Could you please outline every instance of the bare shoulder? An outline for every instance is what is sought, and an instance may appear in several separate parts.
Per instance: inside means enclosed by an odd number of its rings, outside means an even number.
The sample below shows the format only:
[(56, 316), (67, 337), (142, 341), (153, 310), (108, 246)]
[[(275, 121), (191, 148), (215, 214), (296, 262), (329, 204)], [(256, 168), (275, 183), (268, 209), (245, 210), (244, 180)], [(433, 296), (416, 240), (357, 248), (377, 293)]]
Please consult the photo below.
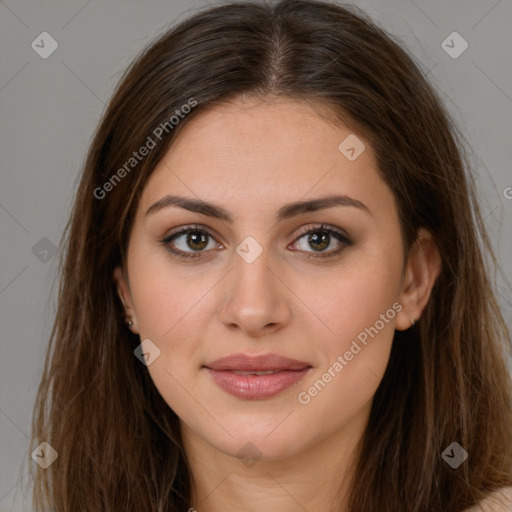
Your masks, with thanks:
[(478, 505), (466, 510), (465, 512), (512, 512), (512, 487), (507, 487), (493, 493)]

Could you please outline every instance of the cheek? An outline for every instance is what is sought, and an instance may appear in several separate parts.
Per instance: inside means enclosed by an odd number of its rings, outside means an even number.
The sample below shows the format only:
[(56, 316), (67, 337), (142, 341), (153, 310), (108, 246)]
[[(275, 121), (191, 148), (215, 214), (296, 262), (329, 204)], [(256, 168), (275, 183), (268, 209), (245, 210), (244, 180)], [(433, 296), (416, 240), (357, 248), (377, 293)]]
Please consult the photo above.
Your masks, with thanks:
[(320, 314), (330, 329), (316, 348), (322, 351), (321, 363), (314, 374), (297, 390), (296, 397), (300, 409), (306, 414), (304, 422), (313, 431), (317, 426), (314, 416), (323, 415), (323, 430), (334, 432), (357, 416), (371, 401), (380, 383), (388, 362), (393, 339), (396, 314), (402, 307), (396, 301), (396, 283), (385, 273), (370, 272), (361, 274), (355, 272), (350, 276), (345, 276), (339, 280), (339, 286), (333, 286), (332, 292), (323, 298), (322, 307)]
[(181, 382), (189, 378), (188, 373), (195, 365), (199, 365), (199, 357), (201, 353), (201, 338), (198, 334), (201, 330), (201, 326), (207, 317), (205, 310), (209, 302), (208, 297), (203, 297), (205, 291), (201, 286), (201, 291), (189, 283), (178, 283), (168, 280), (158, 279), (154, 281), (147, 279), (144, 288), (139, 288), (136, 300), (138, 326), (141, 340), (150, 338), (160, 350), (160, 357), (155, 363), (155, 368), (162, 366), (175, 375)]
[[(180, 402), (186, 404), (191, 398), (184, 390), (191, 388), (195, 373), (204, 362), (204, 336), (200, 335), (206, 331), (206, 323), (210, 321), (214, 305), (214, 289), (219, 280), (215, 272), (198, 270), (196, 266), (178, 265), (170, 261), (169, 256), (162, 251), (139, 251), (134, 250), (132, 254), (130, 280), (133, 301), (136, 313), (140, 339), (150, 339), (159, 349), (159, 356), (148, 368), (155, 385), (173, 409), (181, 411)], [(183, 415), (187, 412), (184, 406)]]
[(320, 404), (338, 404), (348, 417), (371, 398), (379, 385), (388, 362), (395, 330), (396, 315), (403, 308), (398, 302), (401, 268), (401, 260), (378, 250), (361, 255), (354, 255), (353, 262), (335, 275), (336, 279), (331, 279), (326, 292), (315, 297), (310, 297), (316, 305), (315, 311), (327, 327), (321, 343), (318, 347), (322, 352), (321, 364), (317, 372), (300, 390), (305, 392), (300, 403), (313, 402)]
[(172, 272), (170, 264), (164, 262), (159, 264), (155, 261), (151, 264), (146, 264), (139, 274), (135, 270), (131, 279), (133, 299), (137, 317), (140, 339), (149, 339), (158, 347), (159, 355), (147, 368), (155, 387), (174, 412), (185, 422), (206, 422), (207, 418), (201, 417), (200, 407), (192, 407), (189, 391), (194, 387), (192, 378), (201, 362), (201, 337), (197, 335), (206, 319), (205, 308), (209, 303), (209, 297), (204, 294), (213, 285), (191, 276), (184, 278), (184, 271), (179, 276), (177, 271)]
[(166, 343), (168, 339), (182, 340), (181, 334), (177, 338), (176, 333), (186, 331), (185, 326), (196, 321), (205, 303), (204, 295), (215, 283), (212, 275), (198, 275), (198, 271), (184, 265), (179, 266), (172, 262), (164, 250), (160, 248), (153, 251), (133, 251), (130, 272), (131, 291), (141, 337), (158, 340), (162, 343)]
[[(401, 270), (400, 263), (387, 260), (381, 256), (369, 257), (355, 253), (352, 259), (353, 264), (348, 264), (337, 272), (332, 274), (326, 284), (313, 294), (309, 291), (308, 302), (313, 305), (312, 309), (314, 314), (321, 318), (326, 328), (325, 347), (330, 354), (336, 353), (350, 346), (351, 342), (361, 334), (360, 339), (364, 342), (365, 333), (370, 329), (375, 335), (374, 326), (378, 331), (378, 335), (382, 334), (384, 338), (392, 338), (397, 311), (402, 307), (395, 302), (399, 294), (400, 274)], [(301, 293), (307, 293), (306, 289)]]

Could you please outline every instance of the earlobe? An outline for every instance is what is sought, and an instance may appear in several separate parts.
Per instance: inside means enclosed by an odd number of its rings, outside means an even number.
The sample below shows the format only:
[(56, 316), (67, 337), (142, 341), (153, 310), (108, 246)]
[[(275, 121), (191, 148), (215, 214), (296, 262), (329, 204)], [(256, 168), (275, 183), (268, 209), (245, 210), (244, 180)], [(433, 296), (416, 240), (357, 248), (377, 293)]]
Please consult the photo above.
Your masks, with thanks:
[(112, 278), (116, 284), (117, 293), (124, 308), (125, 318), (125, 322), (127, 323), (128, 327), (133, 333), (138, 334), (138, 330), (135, 312), (132, 303), (131, 296), (127, 280), (121, 267), (118, 266), (114, 269)]
[(427, 304), (436, 281), (441, 271), (442, 263), (438, 248), (433, 235), (426, 229), (420, 228), (417, 239), (411, 251), (407, 265), (406, 273), (402, 289), (399, 300), (403, 307), (402, 311), (398, 314), (395, 326), (396, 330), (405, 330), (411, 327), (419, 318)]

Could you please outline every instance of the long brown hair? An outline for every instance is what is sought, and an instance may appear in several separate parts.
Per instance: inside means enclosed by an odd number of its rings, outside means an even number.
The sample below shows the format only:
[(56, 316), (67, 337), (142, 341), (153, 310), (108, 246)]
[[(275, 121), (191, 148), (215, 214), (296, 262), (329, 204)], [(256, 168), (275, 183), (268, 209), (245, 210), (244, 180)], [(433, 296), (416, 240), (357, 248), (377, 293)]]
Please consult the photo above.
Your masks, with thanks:
[[(185, 511), (190, 505), (192, 478), (181, 442), (178, 418), (159, 394), (148, 373), (132, 353), (141, 340), (126, 328), (112, 276), (114, 267), (124, 262), (132, 222), (144, 183), (183, 126), (206, 109), (247, 94), (265, 98), (281, 96), (327, 106), (333, 117), (364, 136), (374, 147), (380, 174), (395, 195), (405, 246), (409, 252), (420, 226), (433, 232), (442, 258), (442, 268), (422, 317), (411, 330), (396, 332), (388, 367), (375, 396), (369, 422), (362, 439), (350, 497), (350, 512), (394, 512), (461, 511), (500, 487), (512, 485), (512, 391), (504, 354), (511, 349), (511, 338), (495, 297), (488, 267), (497, 263), (482, 220), (464, 139), (421, 69), (394, 38), (379, 28), (357, 7), (307, 0), (286, 0), (272, 4), (248, 2), (227, 4), (201, 11), (162, 35), (139, 55), (123, 76), (101, 120), (89, 150), (64, 237), (57, 311), (34, 413), (32, 449), (45, 440), (58, 452), (58, 460), (44, 471), (33, 464), (35, 510), (78, 511)], [(455, 471), (440, 455), (455, 440), (468, 452), (470, 458)], [(156, 145), (134, 165), (125, 166), (135, 151), (147, 144), (150, 136)], [(175, 112), (196, 102), (176, 124), (169, 121)]]

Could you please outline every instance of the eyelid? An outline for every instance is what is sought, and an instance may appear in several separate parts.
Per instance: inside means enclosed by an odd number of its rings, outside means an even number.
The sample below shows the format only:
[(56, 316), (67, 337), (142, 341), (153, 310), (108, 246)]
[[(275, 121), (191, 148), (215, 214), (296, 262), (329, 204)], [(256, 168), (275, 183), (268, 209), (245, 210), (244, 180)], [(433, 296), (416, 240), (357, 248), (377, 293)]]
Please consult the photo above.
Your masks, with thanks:
[(178, 227), (174, 229), (169, 232), (164, 236), (162, 241), (169, 240), (175, 236), (177, 236), (185, 234), (189, 231), (204, 231), (215, 240), (217, 241), (217, 235), (213, 233), (213, 231), (205, 226), (198, 224), (189, 224), (191, 225), (186, 225)]
[(321, 231), (334, 232), (344, 238), (347, 242), (350, 241), (349, 235), (342, 230), (333, 226), (323, 223), (318, 226), (309, 224), (300, 230), (296, 236), (294, 241), (304, 235), (312, 231), (316, 230)]

